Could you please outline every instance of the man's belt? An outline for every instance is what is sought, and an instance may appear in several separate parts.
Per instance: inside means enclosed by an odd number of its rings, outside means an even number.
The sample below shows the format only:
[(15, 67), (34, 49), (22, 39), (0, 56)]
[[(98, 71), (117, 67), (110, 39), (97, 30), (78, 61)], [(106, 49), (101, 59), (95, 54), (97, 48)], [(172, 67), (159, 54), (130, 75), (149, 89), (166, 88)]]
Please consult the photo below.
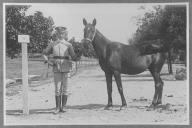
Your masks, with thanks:
[(53, 59), (64, 59), (69, 60), (69, 56), (54, 56)]

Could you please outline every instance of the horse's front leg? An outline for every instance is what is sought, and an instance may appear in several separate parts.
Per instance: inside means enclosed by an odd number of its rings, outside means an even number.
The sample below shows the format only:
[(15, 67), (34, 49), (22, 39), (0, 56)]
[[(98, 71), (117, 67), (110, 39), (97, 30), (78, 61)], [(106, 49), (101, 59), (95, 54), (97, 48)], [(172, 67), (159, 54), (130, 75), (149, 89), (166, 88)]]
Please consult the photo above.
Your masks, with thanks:
[(107, 87), (108, 99), (108, 103), (106, 107), (104, 108), (107, 110), (108, 110), (112, 109), (112, 105), (113, 107), (112, 102), (112, 73), (110, 72), (105, 72)]
[(114, 75), (118, 89), (119, 92), (121, 97), (122, 103), (121, 109), (125, 109), (127, 106), (127, 105), (123, 92), (122, 83), (121, 79), (121, 75), (118, 71), (114, 71)]

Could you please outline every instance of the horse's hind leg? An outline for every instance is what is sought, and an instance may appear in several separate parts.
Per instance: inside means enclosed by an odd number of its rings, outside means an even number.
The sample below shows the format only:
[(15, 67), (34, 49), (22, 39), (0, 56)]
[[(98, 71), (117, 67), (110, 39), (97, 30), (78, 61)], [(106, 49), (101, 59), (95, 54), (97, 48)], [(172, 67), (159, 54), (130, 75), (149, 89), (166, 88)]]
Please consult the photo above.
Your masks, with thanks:
[(160, 73), (156, 71), (150, 70), (151, 73), (154, 79), (155, 85), (155, 92), (154, 97), (152, 102), (152, 106), (157, 106), (157, 105), (162, 103), (162, 98), (163, 86), (163, 82), (160, 76)]
[(119, 92), (121, 97), (122, 103), (121, 109), (123, 109), (127, 107), (127, 105), (123, 92), (122, 84), (121, 77), (120, 73), (118, 71), (114, 71), (114, 75), (118, 89)]
[(112, 72), (105, 72), (106, 79), (107, 85), (108, 99), (108, 105), (104, 108), (108, 110), (112, 108)]
[(159, 74), (160, 84), (160, 85), (158, 89), (158, 97), (157, 104), (162, 104), (162, 100), (163, 86), (164, 84)]

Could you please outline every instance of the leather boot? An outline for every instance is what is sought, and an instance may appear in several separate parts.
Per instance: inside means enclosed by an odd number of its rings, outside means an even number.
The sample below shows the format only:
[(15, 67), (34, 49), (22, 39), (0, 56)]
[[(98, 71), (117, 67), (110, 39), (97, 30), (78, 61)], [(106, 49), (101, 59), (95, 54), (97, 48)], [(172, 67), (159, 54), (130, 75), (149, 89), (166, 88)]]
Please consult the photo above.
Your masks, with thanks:
[(54, 114), (56, 114), (60, 112), (61, 100), (61, 96), (55, 96), (56, 108), (54, 112)]
[(64, 112), (66, 111), (66, 105), (68, 96), (66, 95), (62, 95), (62, 101), (61, 110), (59, 111)]

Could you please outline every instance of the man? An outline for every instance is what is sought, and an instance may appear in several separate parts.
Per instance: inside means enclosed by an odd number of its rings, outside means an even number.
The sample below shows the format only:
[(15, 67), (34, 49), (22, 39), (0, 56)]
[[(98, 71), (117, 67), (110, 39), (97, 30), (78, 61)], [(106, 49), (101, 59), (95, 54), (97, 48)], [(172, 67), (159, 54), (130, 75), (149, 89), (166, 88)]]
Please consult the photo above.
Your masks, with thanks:
[(67, 43), (68, 37), (68, 33), (67, 28), (63, 27), (56, 27), (55, 29), (56, 31), (54, 35), (55, 40), (51, 43), (48, 46), (44, 51), (43, 54), (43, 56), (46, 62), (50, 62), (48, 59), (47, 55), (53, 54), (53, 61), (52, 59), (54, 76), (55, 90), (56, 109), (54, 113), (56, 114), (60, 112), (64, 112), (65, 110), (64, 111), (67, 102), (68, 92), (68, 84), (69, 74), (72, 67), (72, 63), (70, 60), (70, 58), (75, 61), (80, 58), (76, 56), (72, 46), (68, 41)]

